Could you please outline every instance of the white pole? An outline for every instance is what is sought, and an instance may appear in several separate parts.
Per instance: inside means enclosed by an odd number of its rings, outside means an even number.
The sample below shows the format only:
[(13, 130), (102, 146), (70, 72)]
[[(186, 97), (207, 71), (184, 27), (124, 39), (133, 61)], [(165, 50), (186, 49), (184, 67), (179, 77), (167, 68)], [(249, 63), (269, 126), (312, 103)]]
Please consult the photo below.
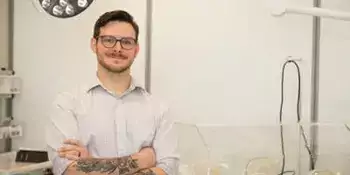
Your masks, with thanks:
[(314, 7), (307, 8), (299, 7), (287, 7), (283, 8), (279, 8), (275, 9), (272, 13), (272, 15), (277, 16), (282, 16), (288, 14), (299, 14), (303, 15), (316, 16), (325, 18), (329, 18), (333, 19), (340, 20), (350, 21), (350, 12), (339, 11), (322, 8)]

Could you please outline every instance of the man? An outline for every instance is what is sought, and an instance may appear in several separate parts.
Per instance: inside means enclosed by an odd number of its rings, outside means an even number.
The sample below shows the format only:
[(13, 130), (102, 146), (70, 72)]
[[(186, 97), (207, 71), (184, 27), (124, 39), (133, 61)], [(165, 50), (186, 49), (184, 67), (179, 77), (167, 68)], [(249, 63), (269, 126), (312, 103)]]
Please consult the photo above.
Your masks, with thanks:
[(179, 157), (176, 152), (177, 138), (172, 126), (173, 122), (168, 110), (141, 87), (130, 75), (130, 68), (139, 51), (138, 36), (140, 30), (129, 13), (120, 10), (104, 13), (95, 23), (93, 38), (91, 40), (91, 49), (97, 56), (98, 63), (96, 81), (92, 84), (78, 86), (73, 92), (59, 94), (54, 103), (54, 108), (51, 114), (47, 132), (47, 143), (52, 161), (54, 174), (76, 175), (83, 174), (101, 175), (105, 174), (126, 175), (177, 175)]

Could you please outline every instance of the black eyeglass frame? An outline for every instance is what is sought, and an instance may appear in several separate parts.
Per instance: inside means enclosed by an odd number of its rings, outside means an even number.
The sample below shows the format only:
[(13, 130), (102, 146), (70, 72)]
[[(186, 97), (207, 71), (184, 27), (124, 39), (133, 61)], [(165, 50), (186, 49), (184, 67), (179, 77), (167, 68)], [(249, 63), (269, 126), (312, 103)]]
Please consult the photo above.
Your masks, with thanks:
[[(136, 39), (131, 37), (118, 37), (111, 35), (101, 35), (97, 37), (96, 36), (97, 43), (100, 39), (102, 45), (107, 48), (111, 48), (115, 47), (118, 42), (119, 42), (121, 47), (126, 50), (130, 50), (136, 47), (137, 43), (138, 44)], [(107, 47), (106, 43), (103, 42), (103, 38), (104, 38), (107, 37), (114, 39), (114, 43), (112, 45), (108, 45)], [(131, 40), (133, 42), (130, 47), (126, 47), (123, 41), (129, 41)]]

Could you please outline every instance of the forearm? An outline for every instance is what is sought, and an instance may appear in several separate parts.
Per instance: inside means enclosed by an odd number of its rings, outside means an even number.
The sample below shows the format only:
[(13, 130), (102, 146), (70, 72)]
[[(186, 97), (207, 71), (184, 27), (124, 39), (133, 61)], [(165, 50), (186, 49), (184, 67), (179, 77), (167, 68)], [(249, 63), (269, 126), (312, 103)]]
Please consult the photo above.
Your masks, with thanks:
[(104, 159), (100, 158), (85, 158), (78, 160), (75, 162), (66, 170), (65, 175), (86, 174), (95, 175), (132, 175), (138, 172), (143, 169), (139, 165), (137, 158), (130, 156), (124, 156), (126, 157), (114, 158), (108, 158)]
[[(94, 175), (105, 175), (109, 173), (107, 172), (97, 172), (99, 171), (91, 172), (86, 172), (77, 170), (76, 165), (73, 164), (66, 170), (65, 175), (87, 175), (85, 174)], [(153, 168), (152, 168), (140, 170), (132, 174), (133, 175), (168, 175), (160, 168), (155, 167)], [(114, 172), (110, 174), (115, 174), (118, 172)]]
[(155, 168), (145, 169), (140, 171), (133, 174), (134, 175), (167, 175), (161, 168), (153, 167)]

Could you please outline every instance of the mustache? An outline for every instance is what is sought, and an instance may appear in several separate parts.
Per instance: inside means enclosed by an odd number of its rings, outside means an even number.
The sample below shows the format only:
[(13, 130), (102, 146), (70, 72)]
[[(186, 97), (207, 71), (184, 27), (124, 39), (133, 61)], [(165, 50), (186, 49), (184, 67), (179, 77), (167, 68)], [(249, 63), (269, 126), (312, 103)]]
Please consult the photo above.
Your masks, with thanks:
[(111, 52), (104, 54), (109, 57), (119, 57), (125, 59), (127, 59), (127, 56), (121, 53), (115, 52)]

